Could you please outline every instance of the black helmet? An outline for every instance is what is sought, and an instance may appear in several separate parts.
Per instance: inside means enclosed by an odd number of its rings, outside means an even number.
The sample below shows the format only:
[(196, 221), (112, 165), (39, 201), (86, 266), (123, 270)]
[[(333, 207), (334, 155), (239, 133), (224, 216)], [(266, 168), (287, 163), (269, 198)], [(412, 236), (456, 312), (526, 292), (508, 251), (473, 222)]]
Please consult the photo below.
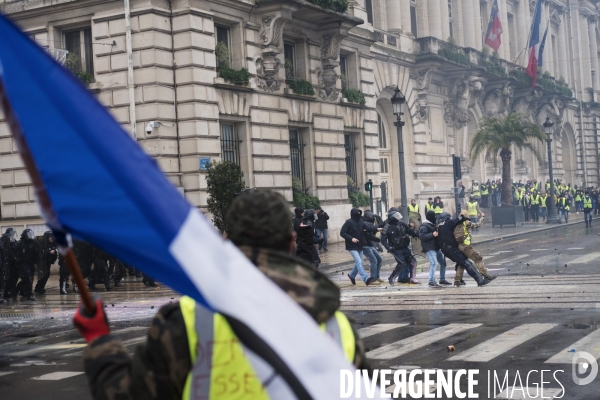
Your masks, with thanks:
[(28, 228), (24, 230), (21, 235), (21, 240), (30, 240), (34, 239), (36, 235), (35, 234), (31, 229)]
[(446, 221), (450, 219), (451, 218), (451, 214), (447, 212), (444, 212), (440, 214), (439, 218), (440, 222)]
[(304, 219), (306, 220), (310, 220), (314, 221), (315, 219), (315, 211), (312, 209), (308, 209), (304, 211)]
[(375, 219), (373, 213), (370, 211), (368, 210), (364, 212), (363, 217), (364, 220), (373, 224)]

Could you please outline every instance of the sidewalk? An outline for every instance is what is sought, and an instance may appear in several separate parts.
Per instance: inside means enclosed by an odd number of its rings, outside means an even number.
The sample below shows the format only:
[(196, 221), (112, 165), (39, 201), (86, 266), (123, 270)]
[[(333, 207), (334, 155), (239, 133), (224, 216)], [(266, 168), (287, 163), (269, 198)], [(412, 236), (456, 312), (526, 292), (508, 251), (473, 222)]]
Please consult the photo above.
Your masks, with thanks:
[[(529, 222), (525, 222), (523, 226), (513, 227), (492, 227), (491, 223), (491, 219), (485, 221), (483, 226), (472, 234), (474, 244), (479, 244), (492, 242), (496, 240), (502, 240), (507, 239), (528, 233), (533, 233), (562, 227), (584, 222), (583, 213), (578, 214), (572, 213), (569, 216), (569, 223), (548, 225), (543, 222), (537, 223)], [(353, 263), (353, 259), (345, 248), (345, 243), (343, 242), (328, 245), (329, 252), (319, 251), (321, 262), (320, 269), (325, 269), (346, 264)], [(429, 264), (423, 254), (414, 254), (417, 256), (418, 266), (417, 270), (423, 273), (421, 265)], [(381, 254), (383, 258), (383, 265), (394, 262), (392, 255), (385, 252)], [(368, 269), (368, 261), (365, 257), (366, 269)], [(491, 216), (491, 212), (485, 214)]]

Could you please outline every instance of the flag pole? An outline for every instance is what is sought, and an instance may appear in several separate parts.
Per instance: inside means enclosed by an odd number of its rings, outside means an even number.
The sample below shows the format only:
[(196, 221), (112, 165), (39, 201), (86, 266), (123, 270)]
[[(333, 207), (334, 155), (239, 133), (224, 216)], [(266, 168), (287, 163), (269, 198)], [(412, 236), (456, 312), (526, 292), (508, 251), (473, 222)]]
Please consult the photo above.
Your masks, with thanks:
[[(7, 120), (12, 135), (16, 142), (20, 155), (31, 178), (40, 207), (44, 218), (53, 230), (63, 233), (63, 231), (49, 197), (39, 171), (24, 136), (18, 119), (11, 106), (2, 76), (2, 68), (0, 64), (0, 107), (3, 111)], [(62, 238), (58, 237), (56, 238), (59, 245), (59, 252), (63, 256), (72, 276), (74, 281), (78, 288), (81, 299), (87, 311), (92, 315), (95, 313), (96, 307), (88, 288), (85, 282), (70, 242), (70, 238), (64, 233)]]

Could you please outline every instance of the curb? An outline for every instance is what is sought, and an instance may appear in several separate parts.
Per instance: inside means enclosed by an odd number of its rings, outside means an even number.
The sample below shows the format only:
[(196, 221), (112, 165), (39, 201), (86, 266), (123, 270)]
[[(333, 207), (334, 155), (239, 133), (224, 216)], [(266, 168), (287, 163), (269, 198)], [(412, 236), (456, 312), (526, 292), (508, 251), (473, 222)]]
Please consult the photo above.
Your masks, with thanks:
[(564, 224), (549, 225), (549, 226), (532, 230), (525, 232), (516, 233), (505, 235), (507, 236), (502, 236), (495, 238), (486, 239), (481, 241), (473, 241), (473, 244), (483, 244), (493, 242), (499, 240), (503, 240), (518, 237), (529, 234), (534, 233), (555, 229), (567, 226), (570, 226), (586, 222), (584, 221), (578, 221)]

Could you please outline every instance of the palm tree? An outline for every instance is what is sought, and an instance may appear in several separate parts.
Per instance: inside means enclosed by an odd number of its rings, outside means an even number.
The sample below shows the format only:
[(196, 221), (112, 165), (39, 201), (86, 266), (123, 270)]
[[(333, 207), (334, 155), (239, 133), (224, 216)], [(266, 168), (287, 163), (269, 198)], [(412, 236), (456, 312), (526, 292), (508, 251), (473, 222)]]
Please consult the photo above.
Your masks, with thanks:
[(498, 118), (484, 118), (479, 130), (475, 135), (471, 143), (470, 157), (472, 161), (484, 152), (486, 159), (491, 158), (496, 166), (497, 157), (499, 154), (502, 161), (502, 182), (501, 205), (506, 206), (512, 205), (512, 180), (510, 170), (510, 163), (512, 156), (511, 146), (520, 149), (529, 149), (536, 157), (540, 162), (544, 162), (539, 152), (531, 142), (536, 139), (543, 142), (545, 137), (538, 125), (528, 121), (525, 116), (515, 112), (511, 112), (505, 116)]

